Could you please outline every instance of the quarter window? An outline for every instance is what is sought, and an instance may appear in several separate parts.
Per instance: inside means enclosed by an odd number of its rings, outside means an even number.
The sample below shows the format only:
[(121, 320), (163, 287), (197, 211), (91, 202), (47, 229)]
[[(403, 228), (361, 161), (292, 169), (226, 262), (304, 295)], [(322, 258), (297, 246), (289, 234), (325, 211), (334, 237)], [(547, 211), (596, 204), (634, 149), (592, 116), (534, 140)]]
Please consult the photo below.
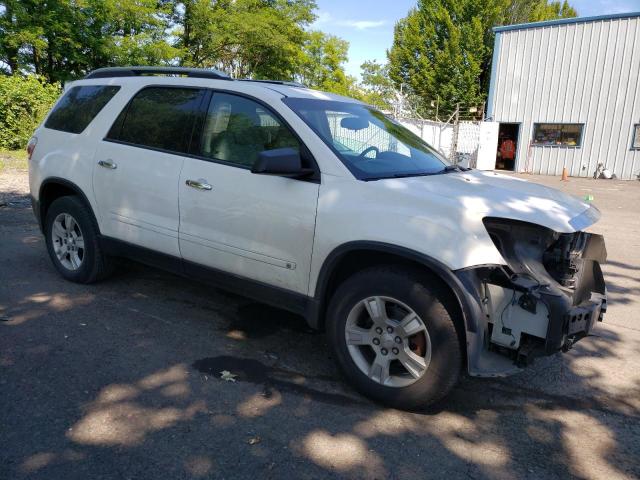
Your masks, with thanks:
[(533, 145), (542, 146), (580, 147), (582, 142), (583, 124), (564, 124), (542, 123), (536, 123), (534, 126)]
[(79, 86), (70, 88), (57, 104), (47, 119), (44, 126), (47, 128), (77, 134), (83, 132), (95, 117), (117, 92), (121, 88), (117, 86), (107, 86), (94, 85), (90, 86)]
[(199, 155), (209, 158), (226, 162), (243, 167), (252, 167), (260, 152), (267, 150), (290, 147), (299, 150), (299, 142), (293, 134), (275, 115), (262, 105), (254, 101), (240, 96), (223, 93), (214, 93), (207, 113), (201, 138)]
[(633, 149), (640, 149), (640, 124), (636, 124), (635, 126), (634, 124), (633, 144)]
[(149, 87), (138, 92), (115, 122), (106, 138), (145, 147), (179, 153), (186, 153), (193, 125), (201, 99), (202, 90), (189, 88)]

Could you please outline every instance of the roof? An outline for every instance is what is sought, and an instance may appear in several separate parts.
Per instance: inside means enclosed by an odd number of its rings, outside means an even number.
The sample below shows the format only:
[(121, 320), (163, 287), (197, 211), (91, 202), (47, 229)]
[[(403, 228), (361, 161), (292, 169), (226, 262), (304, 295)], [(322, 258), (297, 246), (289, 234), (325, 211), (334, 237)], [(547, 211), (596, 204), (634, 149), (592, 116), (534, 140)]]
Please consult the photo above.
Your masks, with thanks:
[(356, 99), (328, 92), (313, 89), (303, 86), (299, 86), (287, 84), (265, 84), (264, 86), (281, 94), (287, 97), (299, 98), (316, 99), (338, 101), (356, 103), (363, 103)]
[(83, 80), (90, 80), (116, 78), (126, 78), (128, 82), (137, 79), (144, 83), (149, 82), (149, 79), (160, 76), (171, 77), (184, 77), (207, 80), (220, 80), (233, 83), (239, 82), (272, 90), (287, 97), (304, 98), (310, 98), (348, 102), (361, 103), (356, 99), (326, 92), (311, 89), (300, 83), (291, 81), (275, 80), (234, 79), (224, 72), (212, 69), (177, 67), (131, 66), (126, 67), (107, 67), (94, 70), (85, 76)]
[(584, 17), (566, 18), (562, 19), (528, 23), (494, 27), (493, 32), (498, 33), (509, 31), (536, 28), (557, 26), (571, 24), (621, 19), (634, 18), (640, 17), (640, 12), (629, 12), (627, 13), (622, 13), (596, 16)]

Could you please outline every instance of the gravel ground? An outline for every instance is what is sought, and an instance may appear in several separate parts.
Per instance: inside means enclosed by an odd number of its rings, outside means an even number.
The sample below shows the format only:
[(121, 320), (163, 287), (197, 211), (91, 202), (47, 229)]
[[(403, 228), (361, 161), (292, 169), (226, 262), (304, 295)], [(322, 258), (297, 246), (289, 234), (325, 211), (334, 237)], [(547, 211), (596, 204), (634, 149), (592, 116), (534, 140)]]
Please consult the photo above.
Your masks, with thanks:
[[(0, 175), (0, 478), (84, 479), (233, 478), (457, 478), (640, 478), (640, 214), (640, 183), (577, 179), (563, 184), (553, 177), (525, 177), (581, 195), (592, 194), (604, 217), (594, 230), (605, 233), (610, 260), (605, 269), (610, 292), (609, 314), (593, 336), (582, 341), (570, 353), (542, 359), (521, 374), (502, 380), (464, 379), (445, 403), (424, 413), (410, 413), (379, 407), (356, 394), (336, 373), (323, 336), (307, 330), (302, 318), (155, 270), (126, 263), (113, 278), (98, 285), (82, 286), (65, 282), (53, 271), (27, 201), (26, 172), (12, 171)], [(222, 369), (236, 374), (235, 382), (219, 379)]]

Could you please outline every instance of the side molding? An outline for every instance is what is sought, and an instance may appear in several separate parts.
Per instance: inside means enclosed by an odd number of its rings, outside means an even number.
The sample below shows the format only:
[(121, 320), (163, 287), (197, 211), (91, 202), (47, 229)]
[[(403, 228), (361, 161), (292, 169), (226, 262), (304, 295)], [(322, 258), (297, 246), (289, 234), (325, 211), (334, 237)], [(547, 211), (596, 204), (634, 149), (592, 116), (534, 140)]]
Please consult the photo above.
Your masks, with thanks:
[(297, 314), (304, 314), (307, 310), (310, 299), (305, 295), (231, 273), (201, 265), (120, 240), (100, 235), (100, 243), (109, 255), (127, 258), (131, 260), (157, 268), (231, 292), (275, 307), (284, 309)]

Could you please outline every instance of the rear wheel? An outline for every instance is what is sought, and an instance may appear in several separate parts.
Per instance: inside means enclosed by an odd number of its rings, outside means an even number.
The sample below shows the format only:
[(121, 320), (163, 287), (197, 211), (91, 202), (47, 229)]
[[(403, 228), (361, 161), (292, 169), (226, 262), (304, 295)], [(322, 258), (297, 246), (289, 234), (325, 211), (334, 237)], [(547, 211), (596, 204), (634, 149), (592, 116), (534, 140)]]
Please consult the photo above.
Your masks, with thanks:
[(97, 225), (86, 205), (76, 196), (66, 196), (56, 199), (48, 208), (45, 220), (44, 229), (48, 253), (54, 265), (60, 274), (68, 280), (79, 283), (91, 283), (106, 277), (112, 270), (110, 258), (103, 253), (99, 241)]
[(328, 310), (327, 327), (329, 339), (340, 367), (357, 389), (366, 395), (393, 407), (411, 409), (427, 406), (444, 397), (456, 383), (462, 366), (462, 353), (459, 338), (450, 312), (445, 308), (447, 295), (441, 285), (418, 273), (395, 267), (377, 267), (357, 273), (342, 284), (333, 296)]

